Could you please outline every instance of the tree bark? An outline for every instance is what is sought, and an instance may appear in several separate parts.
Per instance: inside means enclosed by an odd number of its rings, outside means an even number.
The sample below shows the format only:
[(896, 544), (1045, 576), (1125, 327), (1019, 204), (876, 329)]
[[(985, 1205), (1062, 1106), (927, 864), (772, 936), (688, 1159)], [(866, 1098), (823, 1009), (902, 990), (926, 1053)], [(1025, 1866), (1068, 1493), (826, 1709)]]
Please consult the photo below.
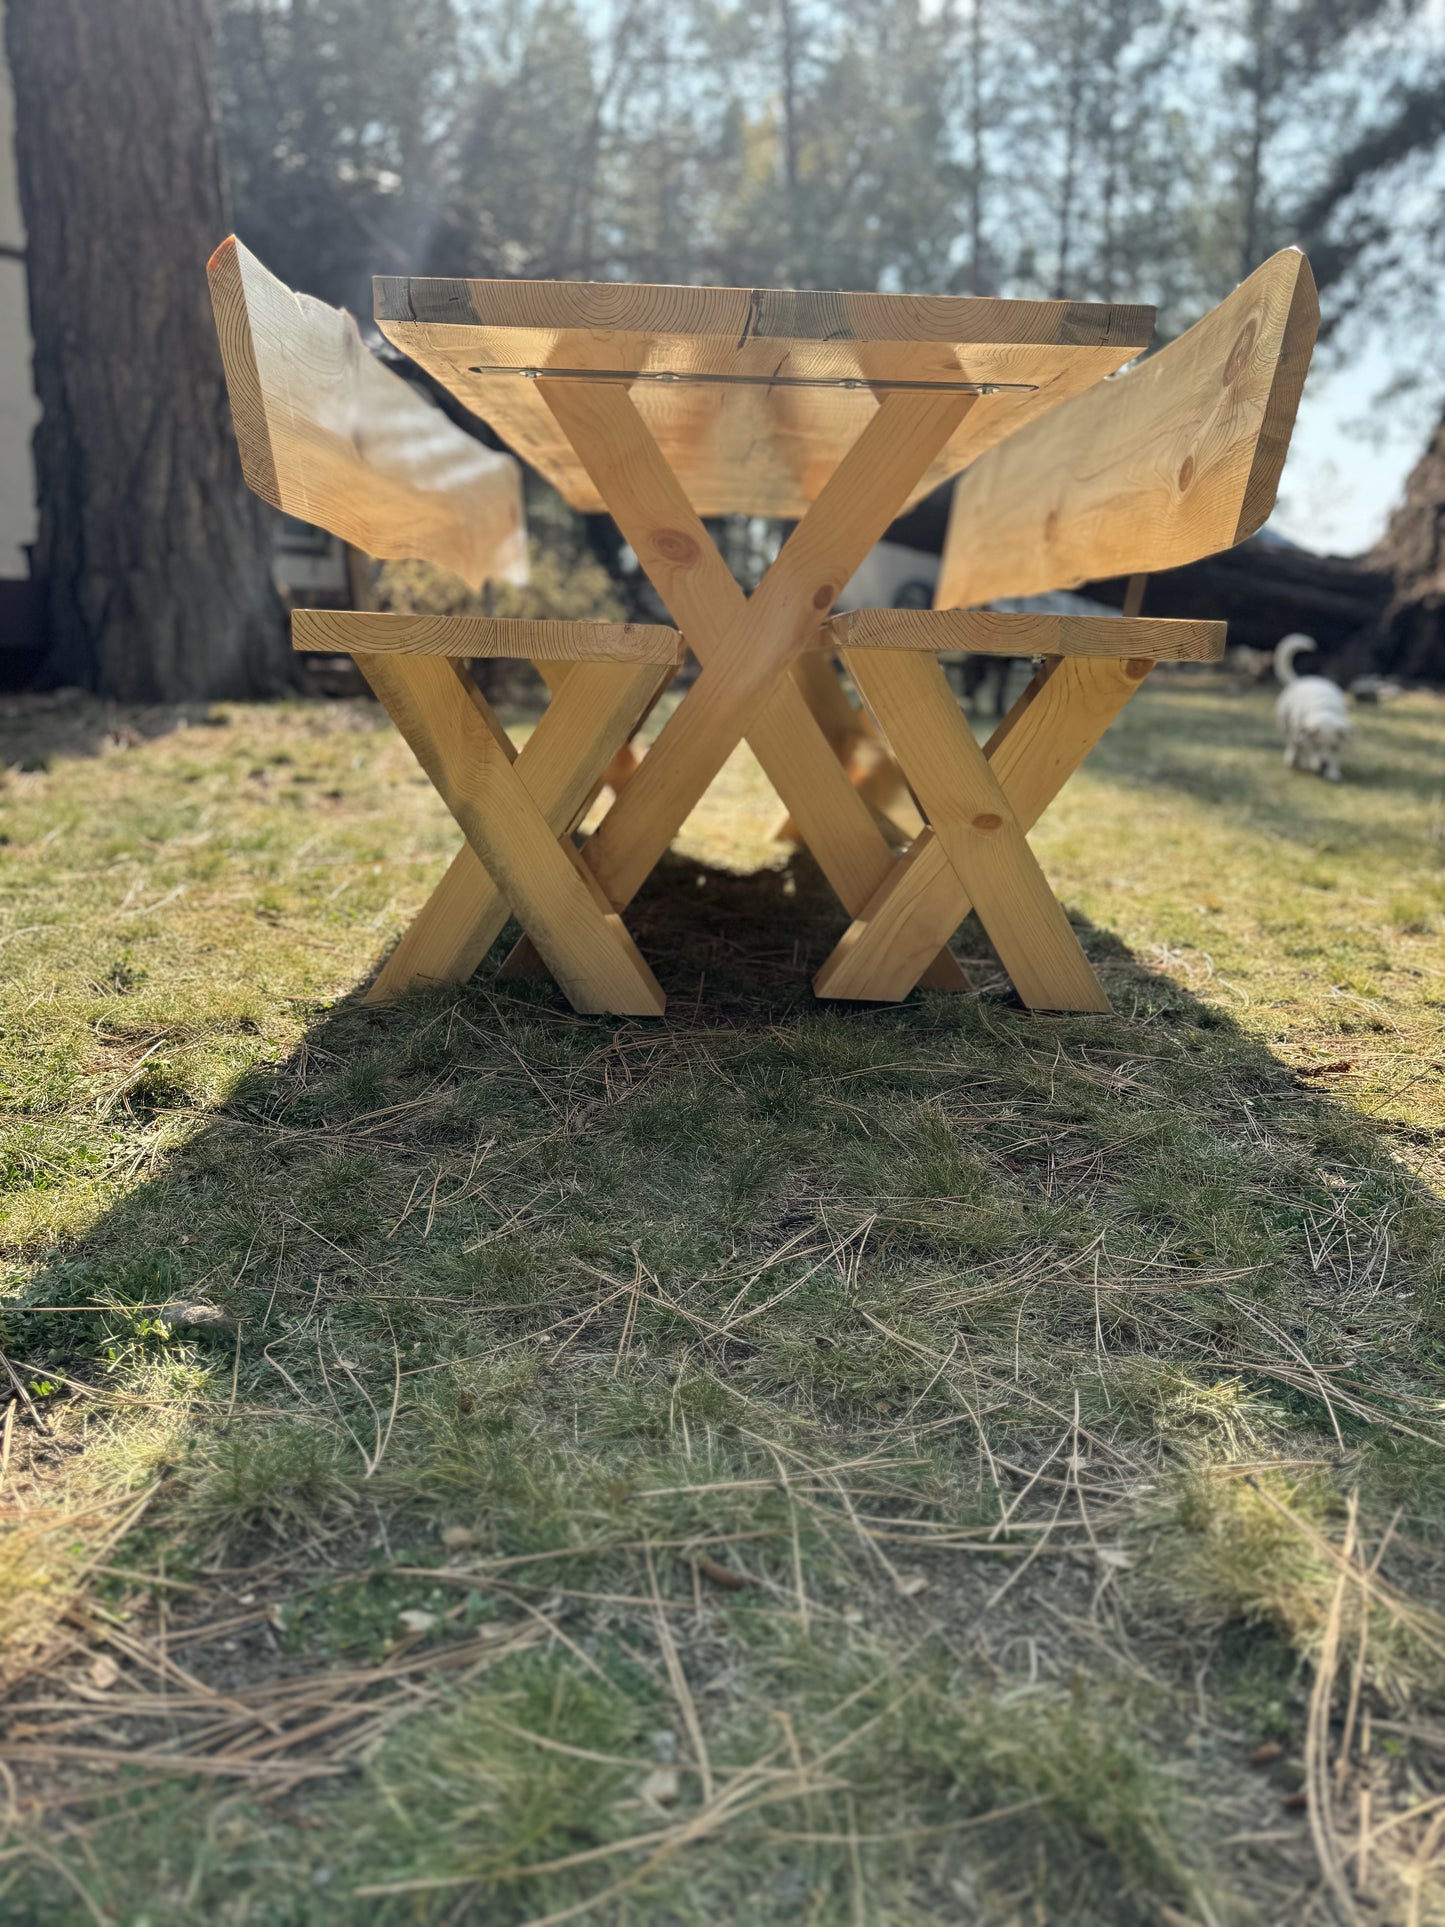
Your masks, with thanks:
[(969, 31), (970, 55), (968, 90), (970, 151), (969, 206), (970, 253), (968, 271), (968, 292), (979, 297), (992, 292), (985, 269), (983, 228), (985, 159), (984, 152), (984, 114), (982, 74), (985, 39), (983, 14), (986, 0), (972, 0)]
[(800, 238), (798, 101), (797, 96), (797, 35), (792, 0), (779, 0), (780, 62), (782, 81), (784, 178), (790, 254), (790, 274), (797, 281)]
[(1075, 13), (1071, 23), (1063, 176), (1059, 191), (1056, 259), (1055, 299), (1067, 299), (1070, 264), (1070, 245), (1073, 237), (1074, 201), (1078, 168), (1079, 124), (1082, 116), (1085, 54), (1081, 43), (1084, 31), (1083, 20)]
[(291, 661), (270, 568), (270, 514), (243, 485), (205, 277), (206, 259), (229, 228), (210, 71), (211, 19), (204, 0), (6, 0), (6, 38), (16, 100), (16, 143), (41, 422), (34, 439), (41, 525), (34, 559), (50, 645), (49, 676), (120, 699), (141, 702), (263, 695), (290, 681)]
[(1240, 275), (1245, 279), (1262, 257), (1258, 236), (1268, 109), (1272, 93), (1270, 37), (1272, 30), (1268, 0), (1251, 0), (1246, 30), (1250, 44), (1250, 58), (1243, 78), (1250, 105), (1249, 142), (1242, 189)]
[(1387, 531), (1367, 560), (1390, 575), (1395, 592), (1378, 622), (1372, 666), (1409, 680), (1445, 683), (1445, 419), (1442, 415), (1426, 449), (1408, 479), (1404, 499), (1392, 515)]

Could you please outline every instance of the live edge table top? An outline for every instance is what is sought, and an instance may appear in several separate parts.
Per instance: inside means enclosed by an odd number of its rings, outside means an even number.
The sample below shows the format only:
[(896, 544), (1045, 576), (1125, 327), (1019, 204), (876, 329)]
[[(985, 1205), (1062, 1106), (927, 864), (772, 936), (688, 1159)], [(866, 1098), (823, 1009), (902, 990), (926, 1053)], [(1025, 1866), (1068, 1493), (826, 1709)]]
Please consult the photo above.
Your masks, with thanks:
[(809, 506), (890, 390), (979, 389), (982, 393), (900, 512), (1027, 422), (1126, 365), (1150, 342), (1155, 313), (1151, 306), (881, 294), (382, 276), (375, 280), (375, 314), (380, 331), (486, 423), (581, 512), (598, 512), (606, 506), (530, 376), (570, 382), (623, 381), (697, 513), (799, 517)]

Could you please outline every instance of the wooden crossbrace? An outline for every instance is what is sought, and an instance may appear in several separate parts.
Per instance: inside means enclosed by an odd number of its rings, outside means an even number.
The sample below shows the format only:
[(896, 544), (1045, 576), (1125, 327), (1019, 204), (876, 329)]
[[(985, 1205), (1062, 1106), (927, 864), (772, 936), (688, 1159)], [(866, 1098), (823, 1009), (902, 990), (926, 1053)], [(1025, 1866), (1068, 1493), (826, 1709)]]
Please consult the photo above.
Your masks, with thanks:
[[(867, 804), (851, 784), (788, 669), (809, 645), (839, 592), (973, 403), (967, 394), (890, 393), (813, 503), (751, 598), (737, 585), (623, 387), (541, 381), (538, 388), (702, 666), (702, 672), (582, 853), (617, 908), (630, 901), (736, 744), (746, 736), (846, 909), (856, 915), (887, 877), (896, 858)], [(962, 972), (946, 950), (935, 967), (941, 984), (967, 988)]]
[[(1030, 830), (1154, 667), (1150, 659), (1068, 656), (1047, 663), (1035, 676), (981, 752), (1020, 831)], [(813, 980), (818, 996), (892, 1002), (906, 996), (920, 980), (924, 967), (974, 907), (970, 887), (936, 828), (925, 828), (836, 946)], [(868, 680), (865, 651), (859, 649), (849, 671)], [(1099, 1008), (1097, 1001), (1063, 1007)]]

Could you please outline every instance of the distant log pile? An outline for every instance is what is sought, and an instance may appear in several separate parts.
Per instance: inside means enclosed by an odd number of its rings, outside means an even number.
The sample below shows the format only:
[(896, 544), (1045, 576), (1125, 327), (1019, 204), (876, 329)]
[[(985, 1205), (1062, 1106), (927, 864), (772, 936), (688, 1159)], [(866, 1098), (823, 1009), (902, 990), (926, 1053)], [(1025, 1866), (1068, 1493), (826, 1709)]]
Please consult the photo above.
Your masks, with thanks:
[[(1234, 549), (1149, 578), (1145, 599), (1146, 612), (1157, 616), (1225, 619), (1229, 625), (1229, 644), (1270, 651), (1284, 635), (1300, 630), (1313, 636), (1319, 646), (1318, 667), (1339, 676), (1348, 657), (1350, 675), (1383, 665), (1370, 659), (1353, 662), (1363, 638), (1373, 637), (1393, 595), (1393, 578), (1365, 561), (1317, 555), (1305, 550), (1280, 547), (1255, 538)], [(1082, 592), (1114, 607), (1122, 604), (1126, 581), (1117, 579), (1087, 584)]]

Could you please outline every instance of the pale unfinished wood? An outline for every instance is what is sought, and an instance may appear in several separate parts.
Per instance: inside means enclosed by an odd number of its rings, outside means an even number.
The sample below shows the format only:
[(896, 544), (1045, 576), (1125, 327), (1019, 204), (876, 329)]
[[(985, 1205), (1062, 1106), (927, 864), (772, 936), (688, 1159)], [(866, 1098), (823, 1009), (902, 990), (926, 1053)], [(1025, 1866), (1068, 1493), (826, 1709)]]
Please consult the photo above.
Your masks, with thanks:
[(1223, 656), (1227, 627), (1223, 622), (1145, 618), (1087, 617), (949, 609), (935, 611), (863, 609), (834, 616), (815, 641), (816, 649), (877, 649), (948, 653), (993, 654), (1015, 657), (1065, 655), (1182, 661), (1217, 661)]
[[(718, 646), (729, 625), (747, 621), (751, 604), (729, 571), (627, 393), (615, 386), (547, 383), (543, 391), (571, 445), (604, 487), (613, 516), (704, 669), (718, 664)], [(856, 915), (888, 875), (895, 858), (867, 805), (848, 781), (794, 681), (774, 668), (772, 694), (748, 727), (748, 740), (773, 785), (799, 823), (801, 833), (850, 915)], [(928, 968), (937, 988), (967, 989), (967, 979), (946, 949)], [(848, 579), (834, 570), (834, 581), (820, 580), (810, 601), (828, 591), (823, 603), (805, 617), (804, 631), (821, 620), (836, 591), (834, 582)], [(657, 752), (655, 744), (613, 810), (631, 798)], [(884, 498), (876, 510), (884, 524), (889, 517)]]
[[(763, 760), (794, 768), (806, 745), (821, 758), (830, 792), (866, 814), (786, 670), (827, 615), (838, 593), (891, 519), (912, 481), (970, 406), (969, 396), (898, 391), (888, 397), (791, 536), (756, 591), (720, 625), (702, 609), (703, 625), (679, 615), (680, 626), (704, 664), (699, 677), (586, 847), (585, 857), (611, 901), (623, 908), (661, 857), (684, 820), (744, 734), (757, 741), (791, 698), (805, 722), (799, 740), (774, 741)], [(634, 545), (644, 568), (661, 548), (667, 568), (657, 588), (677, 616), (667, 581), (686, 583), (702, 562), (696, 537), (664, 521), (661, 533)], [(652, 528), (677, 505), (670, 495), (641, 505)], [(565, 411), (579, 390), (568, 384), (546, 383), (547, 398)], [(827, 872), (832, 824), (819, 823), (822, 846), (809, 842)], [(784, 797), (802, 824), (807, 812), (785, 791)], [(621, 390), (588, 392), (590, 404), (609, 391), (626, 407)], [(605, 445), (597, 452), (606, 472), (612, 455)], [(869, 816), (867, 834), (887, 851)]]
[[(791, 672), (813, 716), (853, 786), (869, 806), (883, 834), (893, 848), (904, 847), (921, 826), (904, 779), (866, 710), (848, 696), (835, 664), (835, 652), (822, 647), (822, 631), (814, 647), (794, 661)], [(789, 811), (772, 834), (775, 841), (806, 842)]]
[(446, 803), (485, 868), (524, 925), (572, 1005), (580, 1011), (638, 1015), (661, 1015), (666, 1001), (647, 964), (571, 845), (548, 824), (516, 763), (516, 751), (464, 669), (439, 657), (362, 655), (353, 658)]
[(675, 629), (656, 625), (347, 612), (307, 608), (292, 615), (293, 648), (309, 652), (425, 654), (464, 660), (514, 658), (551, 663), (598, 662), (679, 665), (683, 659), (682, 638)]
[[(890, 871), (895, 861), (892, 832), (877, 822), (870, 799), (855, 787), (815, 724), (803, 693), (790, 677), (782, 677), (750, 726), (747, 739), (787, 807), (803, 840), (850, 916), (856, 915)], [(945, 946), (924, 972), (929, 988), (962, 992), (969, 988), (965, 972)]]
[(978, 460), (956, 486), (934, 604), (941, 608), (1076, 586), (1087, 580), (1174, 567), (1238, 543), (1264, 523), (1273, 504), (1318, 324), (1318, 305), (1308, 261), (1288, 249), (1265, 263), (1199, 323), (1140, 366), (1070, 401)]
[(823, 625), (810, 648), (793, 663), (790, 673), (802, 692), (809, 708), (835, 755), (846, 764), (859, 742), (873, 733), (867, 713), (850, 699), (834, 666), (834, 651), (825, 650), (823, 639), (830, 625)]
[[(517, 757), (517, 768), (551, 832), (566, 834), (589, 806), (610, 764), (672, 676), (671, 668), (587, 663), (544, 666), (554, 697)], [(365, 998), (368, 1003), (388, 1003), (415, 985), (463, 982), (475, 972), (512, 913), (508, 902), (469, 843), (464, 844), (378, 973)]]
[(211, 257), (208, 274), (243, 471), (251, 488), (274, 506), (380, 558), (417, 558), (433, 562), (477, 589), (485, 579), (527, 582), (527, 550), (518, 464), (470, 437), (365, 349), (351, 315), (287, 288), (232, 236)]
[(660, 343), (674, 344), (678, 357), (660, 365), (696, 373), (937, 381), (957, 375), (952, 348), (987, 351), (999, 346), (1103, 345), (1148, 339), (1156, 311), (1147, 305), (820, 290), (746, 289), (714, 286), (376, 276), (374, 288), (377, 321), (468, 326), (488, 332), (501, 361), (514, 366), (562, 365), (595, 370), (653, 365), (646, 357)]
[[(1042, 667), (994, 733), (983, 751), (1022, 830), (1030, 831), (1153, 668), (1151, 661), (1064, 656)], [(970, 912), (971, 899), (933, 830), (925, 828), (814, 977), (815, 992), (829, 998), (895, 1001), (907, 996), (921, 978), (922, 970)]]
[[(570, 826), (575, 832), (604, 788), (610, 789), (614, 797), (620, 794), (640, 763), (642, 754), (634, 740), (661, 695), (672, 680), (670, 673), (650, 695), (639, 714), (633, 736), (621, 746), (602, 772)], [(545, 974), (545, 965), (530, 938), (524, 932), (504, 959), (497, 975), (503, 979), (518, 977), (534, 978)], [(536, 665), (554, 694), (560, 685), (559, 678), (571, 673), (570, 666), (542, 664)]]
[[(877, 410), (880, 391), (892, 382), (1014, 384), (1024, 391), (984, 396), (914, 482), (900, 509), (945, 481), (987, 447), (1131, 360), (1152, 336), (1154, 310), (1143, 306), (872, 294), (378, 277), (374, 308), (381, 331), (440, 381), (562, 492), (573, 508), (594, 513), (609, 502), (531, 380), (511, 370), (564, 371), (612, 380), (638, 375), (633, 399), (693, 507), (703, 514), (742, 513), (797, 517), (807, 508)], [(857, 387), (808, 386), (848, 381)]]
[(844, 661), (894, 751), (953, 870), (963, 884), (1020, 998), (1031, 1008), (1107, 1012), (1109, 1001), (1027, 842), (1026, 837), (983, 751), (979, 748), (936, 659), (900, 651), (848, 651)]
[(629, 741), (614, 756), (603, 775), (602, 783), (616, 794), (620, 793), (635, 772), (640, 763), (642, 753), (635, 744)]

